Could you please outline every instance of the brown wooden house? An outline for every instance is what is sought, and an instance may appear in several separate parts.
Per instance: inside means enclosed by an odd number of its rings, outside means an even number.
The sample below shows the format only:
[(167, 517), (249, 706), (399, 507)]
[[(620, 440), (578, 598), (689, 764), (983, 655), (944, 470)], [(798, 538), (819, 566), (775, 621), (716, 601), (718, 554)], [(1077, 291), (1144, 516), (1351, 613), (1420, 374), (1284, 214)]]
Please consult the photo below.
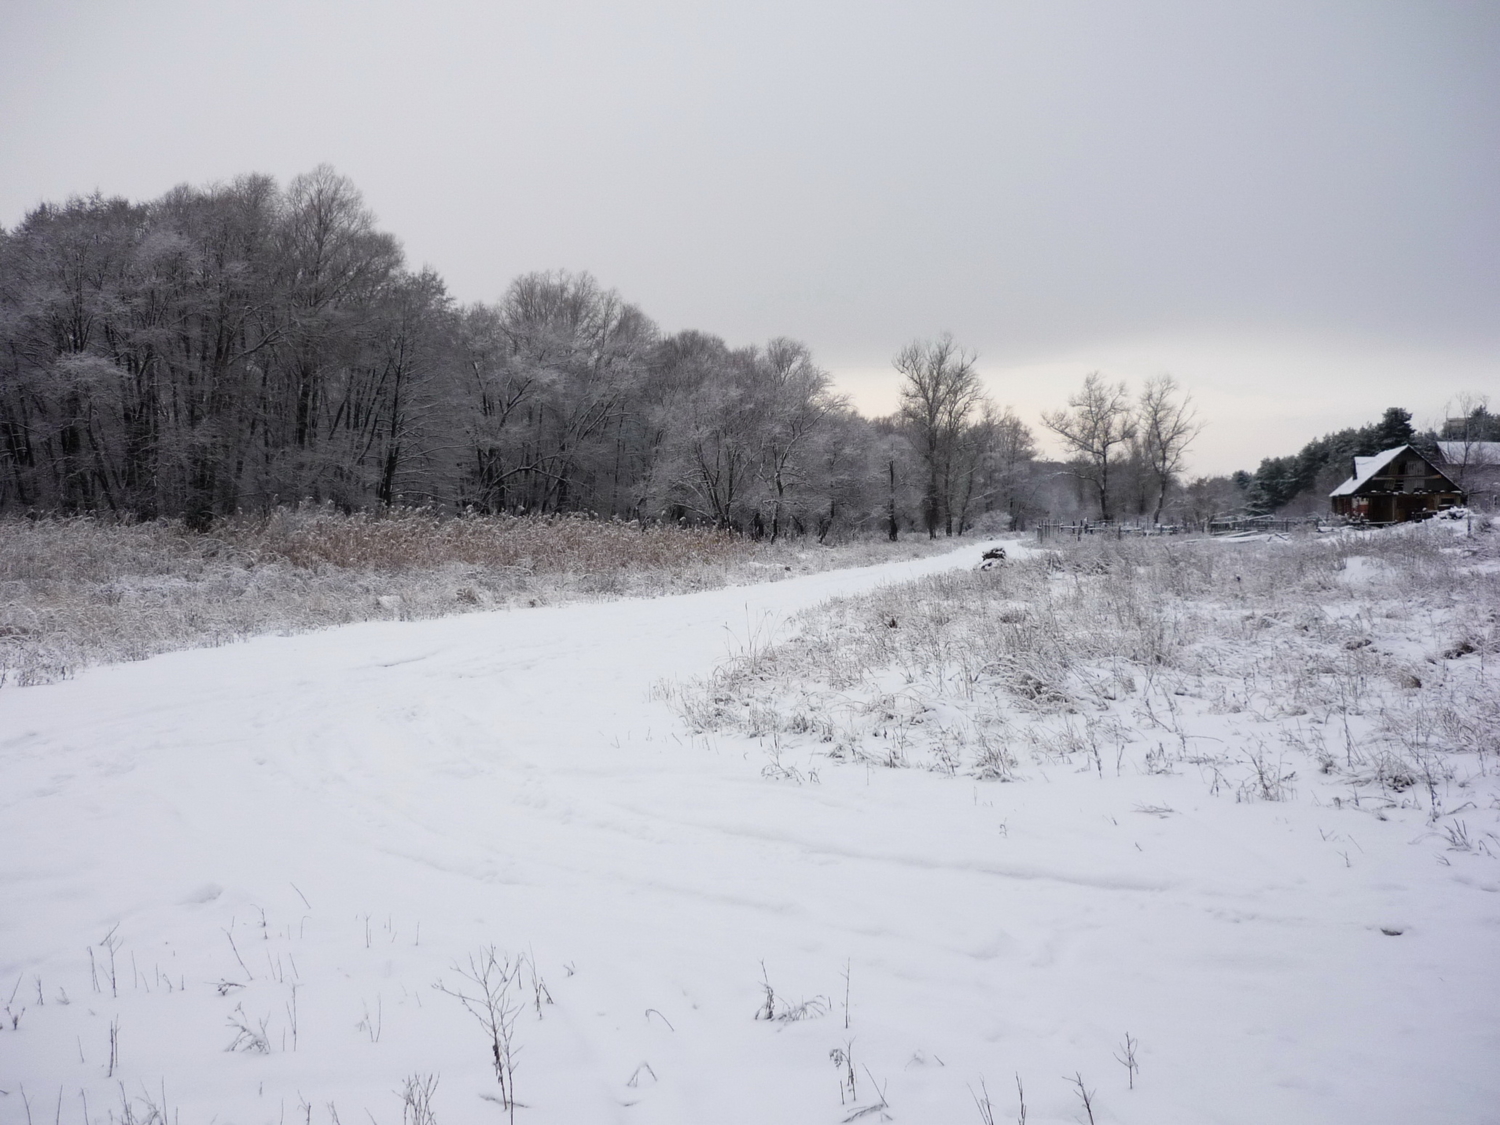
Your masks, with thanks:
[(1464, 504), (1466, 497), (1463, 489), (1425, 456), (1408, 444), (1365, 457), (1353, 457), (1353, 474), (1330, 494), (1333, 512), (1337, 515), (1377, 523), (1395, 523), (1424, 518), (1432, 513)]

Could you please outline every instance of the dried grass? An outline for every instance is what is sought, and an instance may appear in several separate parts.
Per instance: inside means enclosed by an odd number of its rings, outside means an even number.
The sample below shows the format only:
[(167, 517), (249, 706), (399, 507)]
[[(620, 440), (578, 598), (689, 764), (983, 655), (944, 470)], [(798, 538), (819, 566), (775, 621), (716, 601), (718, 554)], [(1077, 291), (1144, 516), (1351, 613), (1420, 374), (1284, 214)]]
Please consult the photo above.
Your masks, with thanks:
[(802, 744), (827, 756), (1007, 780), (1018, 776), (1021, 748), (1037, 762), (1071, 761), (1094, 772), (1129, 765), (1145, 773), (1170, 773), (1182, 761), (1221, 769), (1241, 799), (1290, 800), (1295, 769), (1266, 739), (1306, 754), (1323, 774), (1339, 772), (1396, 800), (1420, 787), (1434, 816), (1443, 807), (1443, 787), (1462, 782), (1451, 764), (1459, 755), (1483, 772), (1500, 736), (1500, 650), (1500, 536), (1458, 541), (1448, 527), (1240, 544), (1203, 540), (1089, 540), (1017, 559), (1004, 569), (948, 573), (829, 603), (801, 615), (796, 634), (675, 693), (684, 716), (698, 729), (726, 729), (777, 740), (778, 753)]
[(136, 523), (87, 518), (0, 520), (0, 685), (26, 686), (54, 681), (88, 665), (140, 659), (165, 651), (223, 644), (254, 635), (299, 632), (371, 619), (419, 619), (482, 610), (621, 596), (654, 596), (767, 580), (931, 552), (924, 540), (891, 545), (872, 541), (823, 548), (801, 540), (769, 545), (705, 529), (561, 518), (490, 516), (445, 518), (424, 510), (399, 510), (376, 516), (309, 507), (222, 521), (208, 534), (193, 533), (178, 522)]

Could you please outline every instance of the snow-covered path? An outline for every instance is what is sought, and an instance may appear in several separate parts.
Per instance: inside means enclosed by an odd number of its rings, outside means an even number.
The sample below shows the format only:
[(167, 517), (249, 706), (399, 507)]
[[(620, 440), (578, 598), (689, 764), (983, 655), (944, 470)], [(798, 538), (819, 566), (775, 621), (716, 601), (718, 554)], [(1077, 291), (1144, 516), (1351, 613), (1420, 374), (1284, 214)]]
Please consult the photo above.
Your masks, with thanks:
[[(1443, 870), (1409, 825), (1311, 804), (1239, 805), (1210, 795), (1201, 777), (1054, 776), (1003, 787), (909, 771), (826, 765), (809, 784), (763, 779), (764, 750), (738, 739), (695, 740), (651, 689), (661, 680), (704, 674), (734, 647), (768, 641), (791, 613), (834, 595), (974, 561), (975, 544), (955, 555), (687, 596), (358, 626), (92, 670), (67, 683), (0, 693), (0, 969), (17, 1027), (0, 1032), (0, 1122), (22, 1122), (21, 1084), (35, 1119), (64, 1118), (121, 1116), (121, 1097), (170, 1104), (183, 1121), (400, 1120), (403, 1078), (440, 1072), (435, 1115), (441, 1123), (503, 1120), (481, 1030), (434, 983), (456, 984), (451, 966), (486, 944), (531, 956), (554, 1002), (517, 1019), (521, 1122), (837, 1122), (887, 1096), (891, 1117), (914, 1122), (980, 1121), (970, 1089), (986, 1078), (998, 1120), (1015, 1117), (1014, 1073), (1026, 1082), (1030, 1123), (1082, 1120), (1083, 1105), (1059, 1076), (1082, 1072), (1099, 1122), (1499, 1121), (1500, 865), (1461, 856)], [(823, 998), (824, 1015), (798, 1022), (757, 1022), (762, 974), (787, 1001)], [(833, 1048), (854, 1054), (858, 1101), (844, 1104)], [(1136, 1090), (1115, 1056), (1127, 1031), (1142, 1043)], [(229, 1050), (235, 1018), (261, 1030), (267, 1051)]]

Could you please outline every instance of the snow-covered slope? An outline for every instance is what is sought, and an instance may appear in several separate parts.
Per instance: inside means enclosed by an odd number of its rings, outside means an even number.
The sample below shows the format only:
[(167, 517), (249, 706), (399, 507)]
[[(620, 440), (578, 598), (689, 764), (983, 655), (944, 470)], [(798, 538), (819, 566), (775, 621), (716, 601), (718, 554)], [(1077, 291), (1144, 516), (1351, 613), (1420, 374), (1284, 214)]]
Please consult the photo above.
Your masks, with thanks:
[[(65, 684), (0, 692), (0, 998), (0, 1122), (146, 1120), (155, 1108), (175, 1122), (423, 1121), (399, 1093), (411, 1077), (438, 1076), (430, 1110), (439, 1123), (506, 1121), (486, 1033), (451, 994), (482, 949), (523, 962), (512, 992), (518, 1122), (845, 1122), (849, 1120), (983, 1121), (973, 1091), (989, 1090), (995, 1121), (1014, 1120), (1019, 1074), (1031, 1124), (1087, 1120), (1073, 1078), (1080, 1075), (1097, 1122), (1476, 1122), (1500, 1120), (1500, 864), (1476, 854), (1441, 863), (1410, 822), (1315, 803), (1233, 804), (1192, 774), (1106, 778), (1068, 773), (1004, 785), (858, 766), (826, 766), (806, 785), (763, 778), (764, 755), (749, 740), (693, 738), (653, 689), (776, 636), (790, 615), (827, 597), (975, 561), (974, 544), (955, 555), (688, 596), (356, 626), (92, 670)], [(1136, 1041), (1136, 1073), (1117, 1060)]]

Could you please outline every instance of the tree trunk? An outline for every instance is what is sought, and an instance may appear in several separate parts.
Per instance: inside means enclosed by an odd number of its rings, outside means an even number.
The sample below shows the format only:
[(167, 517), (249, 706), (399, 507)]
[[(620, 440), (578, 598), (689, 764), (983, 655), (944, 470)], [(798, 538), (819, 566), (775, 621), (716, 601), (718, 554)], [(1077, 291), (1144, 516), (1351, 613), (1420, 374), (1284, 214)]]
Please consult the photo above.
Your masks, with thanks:
[(898, 527), (896, 509), (896, 501), (895, 470), (894, 459), (889, 459), (888, 464), (889, 481), (888, 504), (888, 531), (889, 541), (894, 542), (898, 541)]

